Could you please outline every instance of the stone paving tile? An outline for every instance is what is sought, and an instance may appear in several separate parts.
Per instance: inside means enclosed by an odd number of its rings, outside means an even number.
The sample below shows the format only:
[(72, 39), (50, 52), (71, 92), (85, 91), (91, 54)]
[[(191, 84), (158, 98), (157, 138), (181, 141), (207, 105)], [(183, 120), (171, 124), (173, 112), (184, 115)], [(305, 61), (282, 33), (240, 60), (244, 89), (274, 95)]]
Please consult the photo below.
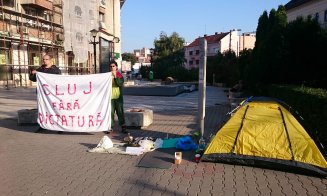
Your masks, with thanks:
[[(192, 158), (184, 160), (181, 165), (174, 165), (169, 169), (141, 168), (136, 166), (143, 156), (133, 156), (106, 154), (88, 153), (87, 149), (95, 147), (104, 133), (65, 133), (61, 135), (48, 131), (41, 133), (33, 133), (37, 126), (17, 126), (16, 119), (0, 119), (0, 195), (79, 195), (105, 195), (214, 195), (322, 195), (326, 195), (327, 185), (327, 180), (315, 177), (272, 170), (243, 166), (215, 163), (194, 163)], [(181, 110), (174, 110), (172, 106), (168, 111), (162, 110), (154, 113), (154, 123), (147, 128), (130, 130), (133, 136), (166, 137), (168, 132), (169, 137), (177, 137), (191, 133), (197, 129), (197, 112), (195, 108), (188, 108)], [(228, 107), (221, 105), (212, 105), (207, 108), (205, 123), (205, 136), (209, 137), (210, 133), (217, 131), (226, 117)], [(111, 137), (116, 142), (124, 136), (116, 131)], [(28, 99), (26, 105), (33, 105), (33, 99)], [(10, 97), (14, 98), (17, 94)]]

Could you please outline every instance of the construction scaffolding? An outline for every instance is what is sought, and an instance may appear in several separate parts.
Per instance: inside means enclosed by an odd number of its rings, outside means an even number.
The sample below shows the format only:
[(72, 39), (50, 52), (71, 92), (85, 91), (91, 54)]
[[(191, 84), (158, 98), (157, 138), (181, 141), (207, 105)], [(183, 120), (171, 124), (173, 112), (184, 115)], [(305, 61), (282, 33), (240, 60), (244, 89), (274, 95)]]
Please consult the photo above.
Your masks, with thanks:
[(0, 42), (0, 58), (1, 74), (0, 79), (9, 89), (9, 85), (14, 87), (19, 86), (28, 86), (32, 84), (28, 79), (28, 75), (30, 70), (41, 65), (41, 60), (43, 53), (48, 53), (54, 57), (54, 64), (60, 66), (64, 65), (63, 41), (62, 8), (62, 1), (60, 0), (49, 1), (43, 0), (32, 1), (28, 0), (17, 0), (11, 1), (5, 0), (1, 0)]
[[(29, 72), (42, 64), (42, 56), (47, 53), (53, 56), (53, 64), (57, 65), (61, 70), (63, 74), (88, 74), (95, 73), (95, 65), (100, 73), (109, 71), (108, 62), (114, 59), (120, 59), (120, 32), (116, 29), (120, 29), (120, 9), (124, 2), (123, 0), (38, 0), (0, 0), (0, 86), (11, 87), (36, 85), (28, 80)], [(98, 33), (90, 42), (90, 30), (95, 29)]]
[(0, 0), (0, 85), (8, 87), (27, 86), (33, 85), (28, 78), (29, 72), (42, 64), (42, 56), (46, 53), (50, 54), (53, 58), (53, 64), (57, 65), (61, 70), (63, 74), (84, 74), (91, 73), (88, 60), (88, 54), (86, 54), (86, 62), (81, 69), (78, 62), (75, 62), (75, 56), (74, 51), (70, 50), (65, 51), (64, 44), (65, 37), (63, 23), (63, 0)]

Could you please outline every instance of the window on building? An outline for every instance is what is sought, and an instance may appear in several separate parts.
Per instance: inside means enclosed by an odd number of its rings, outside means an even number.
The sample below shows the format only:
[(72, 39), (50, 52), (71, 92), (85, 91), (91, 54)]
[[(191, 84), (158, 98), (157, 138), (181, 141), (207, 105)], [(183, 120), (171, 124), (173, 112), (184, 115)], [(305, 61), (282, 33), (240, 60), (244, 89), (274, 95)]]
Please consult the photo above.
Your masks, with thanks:
[(37, 13), (35, 9), (31, 8), (26, 8), (25, 11), (26, 14), (29, 15), (33, 16), (37, 16)]
[(196, 50), (196, 55), (199, 55), (199, 50)]
[(77, 17), (81, 17), (82, 15), (82, 11), (81, 7), (77, 6), (75, 6), (74, 11)]
[(13, 67), (11, 66), (6, 66), (6, 64), (12, 64), (11, 49), (10, 51), (11, 46), (11, 42), (7, 41), (5, 42), (1, 41), (0, 44), (0, 78), (2, 78), (2, 80), (8, 79), (11, 80), (13, 79)]
[(319, 13), (317, 13), (319, 12), (315, 13), (315, 20), (318, 21), (319, 21)]
[(101, 1), (101, 5), (105, 6), (106, 4), (105, 0), (101, 0), (100, 3)]
[(81, 32), (77, 32), (75, 35), (77, 41), (81, 43), (82, 41), (83, 43), (83, 36)]
[(189, 51), (189, 55), (193, 55), (193, 51)]
[(199, 65), (199, 60), (196, 60), (196, 65)]
[(327, 22), (327, 10), (325, 10), (324, 15), (324, 21)]
[(48, 21), (51, 21), (51, 15), (49, 13), (45, 12), (44, 13), (43, 18)]
[(89, 10), (89, 14), (90, 20), (95, 20), (95, 14), (94, 10)]
[(1, 1), (0, 4), (0, 6), (14, 7), (15, 6), (15, 2), (13, 1)]
[(189, 60), (189, 65), (193, 65), (193, 60), (191, 60), (190, 62)]
[(99, 13), (99, 21), (104, 22), (105, 22), (105, 15), (103, 13)]

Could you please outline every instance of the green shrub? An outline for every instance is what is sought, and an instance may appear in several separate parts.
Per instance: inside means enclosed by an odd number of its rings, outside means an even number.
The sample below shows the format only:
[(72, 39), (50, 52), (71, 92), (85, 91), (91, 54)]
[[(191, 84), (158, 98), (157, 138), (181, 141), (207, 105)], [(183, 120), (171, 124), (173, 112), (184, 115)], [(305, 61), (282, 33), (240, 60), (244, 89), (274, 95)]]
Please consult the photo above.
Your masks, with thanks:
[(327, 145), (327, 90), (323, 89), (315, 88), (310, 88), (302, 86), (291, 86), (273, 85), (269, 85), (266, 90), (266, 95), (272, 97), (277, 98), (283, 101), (289, 105), (302, 116), (304, 120), (298, 121), (305, 127), (307, 131), (313, 139), (319, 138), (319, 139), (326, 147)]

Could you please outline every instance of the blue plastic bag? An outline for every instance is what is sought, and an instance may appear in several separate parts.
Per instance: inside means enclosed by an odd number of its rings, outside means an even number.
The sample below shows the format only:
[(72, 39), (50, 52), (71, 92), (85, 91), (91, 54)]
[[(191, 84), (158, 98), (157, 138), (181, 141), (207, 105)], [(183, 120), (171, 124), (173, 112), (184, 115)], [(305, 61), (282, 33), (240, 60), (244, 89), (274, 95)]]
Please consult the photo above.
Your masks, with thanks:
[(194, 142), (190, 136), (184, 136), (186, 137), (179, 138), (176, 143), (176, 148), (179, 149), (187, 151), (188, 150), (195, 150), (197, 149), (197, 145)]

